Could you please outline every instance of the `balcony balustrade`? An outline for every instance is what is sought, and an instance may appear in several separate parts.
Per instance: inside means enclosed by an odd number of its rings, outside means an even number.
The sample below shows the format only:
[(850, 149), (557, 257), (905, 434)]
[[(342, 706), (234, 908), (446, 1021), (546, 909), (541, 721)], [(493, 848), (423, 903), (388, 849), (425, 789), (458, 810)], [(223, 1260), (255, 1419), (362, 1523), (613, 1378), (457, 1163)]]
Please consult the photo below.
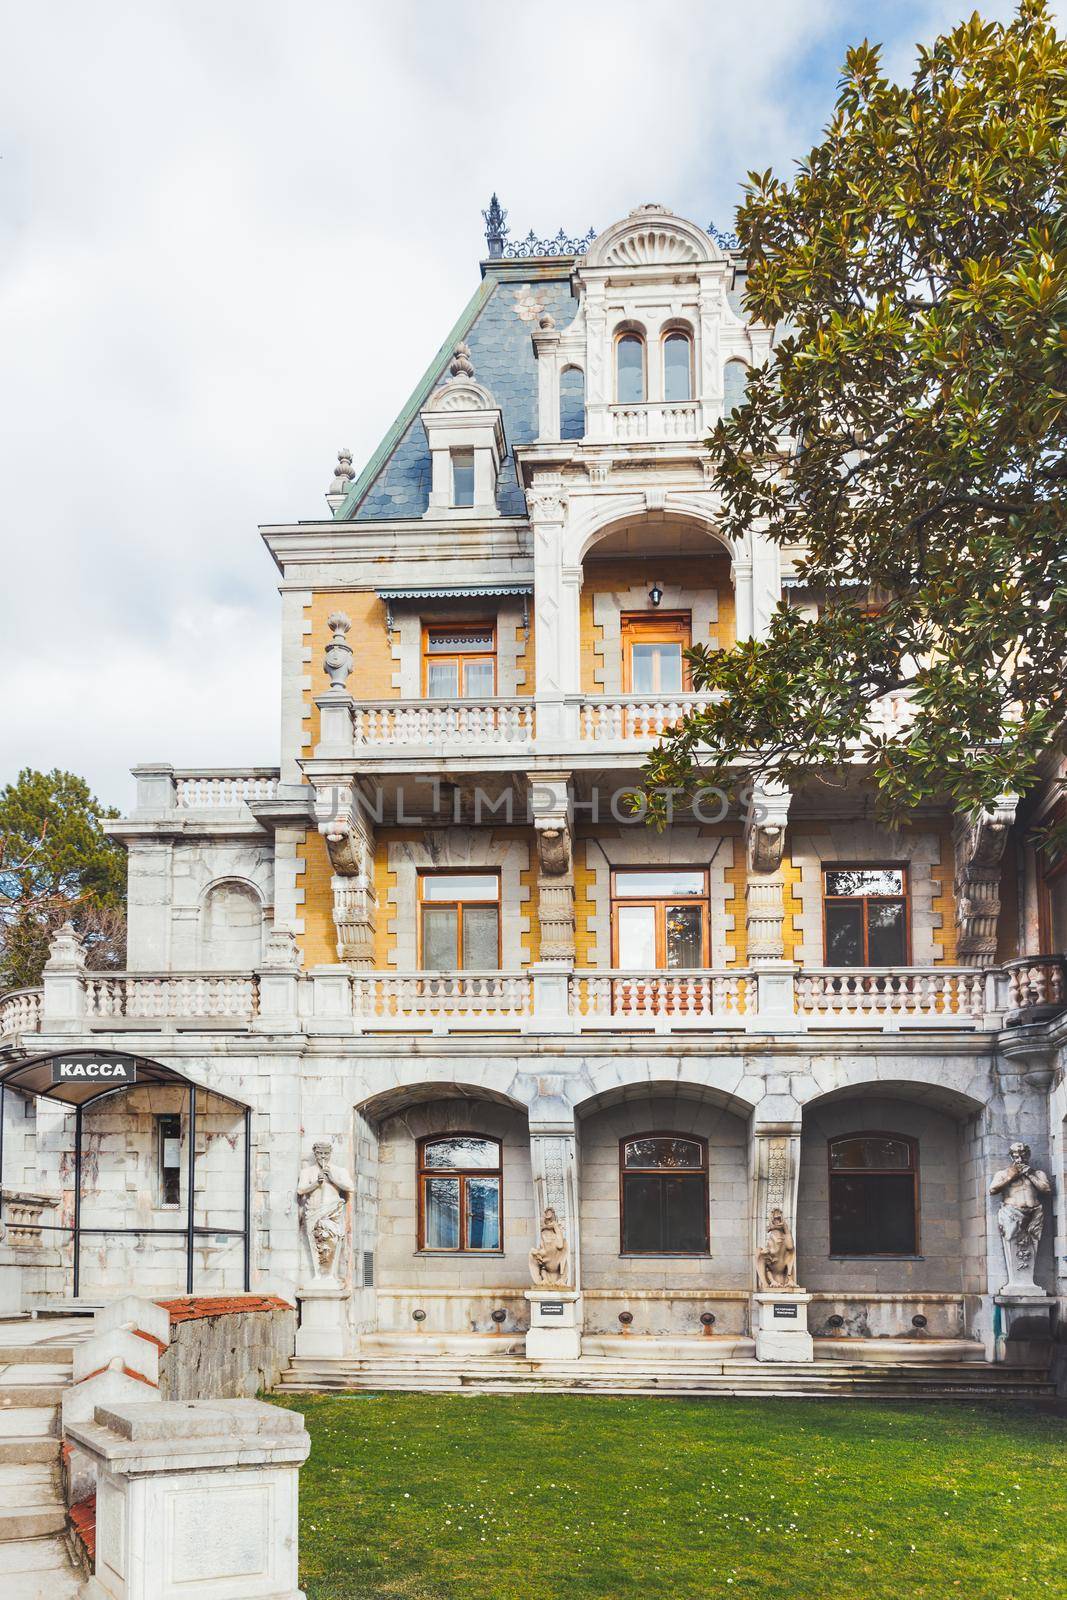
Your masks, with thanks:
[(699, 402), (674, 402), (660, 401), (612, 405), (610, 409), (613, 439), (620, 441), (699, 439), (701, 431)]
[(583, 696), (579, 706), (579, 731), (582, 741), (622, 744), (656, 741), (678, 725), (688, 711), (713, 703), (717, 697), (713, 694), (692, 694), (657, 698), (637, 695), (601, 696)]
[(488, 698), (478, 701), (406, 700), (354, 702), (351, 707), (352, 732), (356, 744), (430, 747), (440, 745), (451, 747), (525, 745), (533, 739), (535, 723), (534, 702), (529, 698)]
[(174, 776), (174, 804), (178, 810), (197, 810), (235, 807), (253, 801), (267, 801), (276, 797), (279, 784), (278, 769), (254, 769), (250, 771), (218, 769), (213, 771), (175, 771)]
[(0, 999), (0, 1044), (7, 1050), (26, 1048), (29, 1036), (58, 1030), (107, 1034), (114, 1031), (250, 1028), (258, 1032), (306, 1025), (318, 1032), (423, 1032), (478, 1031), (535, 1032), (732, 1030), (740, 1032), (806, 1032), (832, 1029), (993, 1031), (1005, 1025), (1044, 1021), (1067, 1009), (1067, 961), (1060, 956), (1012, 963), (1006, 968), (729, 969), (644, 972), (541, 967), (519, 972), (355, 971), (339, 964), (286, 975), (287, 999), (279, 1003), (276, 970), (270, 984), (257, 973), (181, 974), (83, 974), (76, 1007), (51, 1016), (41, 990), (19, 990)]

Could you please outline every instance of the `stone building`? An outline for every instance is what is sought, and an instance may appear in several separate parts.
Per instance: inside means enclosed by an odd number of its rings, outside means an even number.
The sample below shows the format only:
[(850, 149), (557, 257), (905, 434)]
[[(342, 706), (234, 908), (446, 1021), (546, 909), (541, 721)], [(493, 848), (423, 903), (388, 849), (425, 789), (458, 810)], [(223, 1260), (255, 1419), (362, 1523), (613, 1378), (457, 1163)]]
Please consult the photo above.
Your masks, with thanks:
[[(773, 341), (741, 314), (744, 265), (730, 241), (656, 205), (642, 206), (594, 237), (512, 244), (494, 199), (479, 286), (375, 454), (358, 475), (342, 450), (322, 518), (261, 529), (280, 579), (283, 658), (280, 765), (251, 771), (138, 766), (136, 809), (112, 828), (129, 852), (129, 971), (90, 974), (76, 937), (58, 938), (40, 990), (1, 1000), (4, 1221), (0, 1290), (7, 1306), (107, 1299), (133, 1284), (157, 1292), (259, 1289), (302, 1299), (302, 1354), (414, 1362), (414, 1371), (490, 1349), (519, 1358), (529, 1323), (589, 1359), (639, 1347), (650, 1363), (694, 1351), (748, 1359), (761, 1316), (755, 1261), (776, 1208), (795, 1246), (795, 1297), (782, 1329), (854, 1359), (921, 1350), (980, 1361), (1040, 1350), (1067, 1284), (1062, 1010), (1067, 883), (1026, 844), (1029, 821), (1054, 793), (966, 819), (932, 806), (895, 834), (877, 825), (859, 752), (846, 785), (703, 798), (658, 834), (626, 805), (648, 750), (691, 702), (685, 647), (758, 638), (780, 598), (813, 607), (784, 553), (754, 530), (739, 544), (722, 536), (702, 442)], [(1017, 1139), (1052, 1183), (1028, 1284), (1008, 1270), (990, 1183)], [(531, 1297), (531, 1258), (548, 1206), (565, 1242), (565, 1266)], [(136, 1062), (136, 1083), (56, 1076), (55, 1062), (98, 1064)], [(896, 698), (880, 709), (889, 726), (909, 710)]]

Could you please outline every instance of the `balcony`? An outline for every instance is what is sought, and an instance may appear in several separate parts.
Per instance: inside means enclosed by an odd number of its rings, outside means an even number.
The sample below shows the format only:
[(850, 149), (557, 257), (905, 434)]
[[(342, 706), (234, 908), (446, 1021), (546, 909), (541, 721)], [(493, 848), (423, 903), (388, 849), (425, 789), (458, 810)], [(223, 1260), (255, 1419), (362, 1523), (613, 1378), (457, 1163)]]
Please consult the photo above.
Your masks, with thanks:
[(698, 401), (678, 402), (660, 401), (611, 405), (609, 409), (611, 418), (611, 435), (614, 440), (629, 442), (645, 440), (655, 441), (672, 440), (696, 440), (701, 437), (700, 406)]
[(649, 747), (678, 725), (687, 712), (713, 704), (718, 696), (714, 694), (690, 694), (661, 698), (651, 698), (639, 695), (583, 696), (577, 708), (580, 740), (620, 748)]
[(32, 1049), (34, 1036), (44, 1033), (307, 1031), (322, 1034), (496, 1032), (520, 1033), (647, 1032), (824, 1033), (830, 1031), (993, 1031), (1022, 1022), (1043, 1021), (1067, 1008), (1062, 996), (1040, 1002), (1052, 1011), (1019, 1017), (1019, 995), (1052, 994), (1052, 979), (1062, 985), (1067, 966), (1062, 957), (1036, 958), (1004, 968), (739, 969), (641, 972), (542, 966), (515, 972), (358, 971), (338, 965), (297, 972), (197, 974), (89, 973), (63, 985), (60, 1006), (41, 989), (15, 991), (0, 999), (0, 1047)]
[(352, 739), (356, 746), (376, 745), (454, 751), (471, 747), (528, 747), (533, 738), (536, 723), (533, 699), (493, 697), (478, 701), (406, 700), (351, 702), (350, 709)]

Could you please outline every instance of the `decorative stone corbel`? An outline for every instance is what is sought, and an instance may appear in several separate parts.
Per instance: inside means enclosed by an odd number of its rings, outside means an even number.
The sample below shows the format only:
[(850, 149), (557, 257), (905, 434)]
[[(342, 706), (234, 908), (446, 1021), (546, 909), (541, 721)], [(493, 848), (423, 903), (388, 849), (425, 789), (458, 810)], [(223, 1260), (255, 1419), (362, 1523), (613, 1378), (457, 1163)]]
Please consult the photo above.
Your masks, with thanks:
[(749, 871), (760, 873), (776, 873), (781, 866), (791, 795), (788, 789), (771, 779), (760, 777), (753, 782), (749, 804), (745, 820), (745, 835)]
[(315, 786), (315, 813), (318, 830), (325, 839), (334, 873), (332, 878), (333, 910), (338, 956), (342, 962), (366, 968), (373, 966), (376, 916), (376, 898), (374, 886), (374, 837), (372, 820), (361, 805), (349, 779), (326, 783), (319, 780)]
[(990, 807), (957, 817), (954, 830), (956, 920), (957, 924), (957, 954), (960, 965), (985, 968), (995, 964), (1000, 909), (1000, 882), (1002, 857), (1018, 806), (1018, 795), (1007, 793), (998, 796)]
[(538, 847), (538, 913), (540, 932), (540, 958), (542, 962), (574, 963), (575, 955), (575, 899), (570, 812), (569, 774), (550, 776), (538, 774), (531, 782), (531, 808)]
[(353, 653), (346, 636), (351, 626), (351, 620), (344, 612), (336, 611), (328, 617), (327, 624), (333, 633), (324, 653), (324, 669), (330, 681), (331, 689), (344, 689), (346, 681), (352, 671)]
[(749, 874), (746, 886), (746, 924), (748, 956), (753, 966), (784, 960), (785, 888), (781, 867), (791, 793), (773, 780), (757, 779), (754, 783), (745, 822), (746, 854)]

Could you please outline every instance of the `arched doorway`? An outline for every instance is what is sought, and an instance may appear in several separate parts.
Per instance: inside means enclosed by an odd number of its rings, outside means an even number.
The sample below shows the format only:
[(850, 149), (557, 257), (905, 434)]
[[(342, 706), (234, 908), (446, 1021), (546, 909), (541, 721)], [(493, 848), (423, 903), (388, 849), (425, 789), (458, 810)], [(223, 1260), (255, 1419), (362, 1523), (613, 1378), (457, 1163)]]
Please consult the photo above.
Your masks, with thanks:
[[(207, 1242), (219, 1249), (225, 1265), (212, 1269), (210, 1291), (248, 1289), (251, 1278), (251, 1109), (232, 1097), (201, 1084), (161, 1062), (125, 1052), (70, 1049), (39, 1054), (0, 1069), (0, 1223), (16, 1199), (4, 1171), (9, 1102), (29, 1097), (73, 1113), (72, 1144), (58, 1164), (64, 1179), (59, 1221), (35, 1221), (34, 1230), (50, 1236), (66, 1260), (72, 1297), (78, 1301), (83, 1289), (83, 1254), (88, 1239), (111, 1240), (134, 1240), (140, 1250), (146, 1242), (160, 1260), (177, 1251), (184, 1259), (165, 1267), (191, 1296), (198, 1289), (197, 1252), (206, 1253)], [(132, 1223), (113, 1220), (117, 1211), (126, 1216), (123, 1193), (108, 1213), (86, 1216), (86, 1170), (90, 1165), (96, 1178), (107, 1170), (109, 1153), (103, 1131), (91, 1138), (93, 1116), (121, 1096), (128, 1105), (131, 1095), (149, 1103), (135, 1114), (139, 1124), (148, 1123), (150, 1140), (159, 1153), (160, 1204), (150, 1206), (152, 1221), (141, 1220), (146, 1208), (135, 1193)], [(198, 1139), (220, 1104), (229, 1108), (222, 1142), (233, 1156), (237, 1169), (227, 1173), (227, 1207), (208, 1210), (205, 1199), (198, 1210), (197, 1181)], [(83, 1068), (60, 1079), (60, 1068)], [(116, 1289), (130, 1289), (129, 1279), (118, 1279)], [(152, 1292), (175, 1285), (151, 1282)], [(148, 1276), (153, 1261), (144, 1255)], [(159, 1223), (160, 1214), (174, 1221)], [(209, 1145), (215, 1131), (208, 1126)]]

